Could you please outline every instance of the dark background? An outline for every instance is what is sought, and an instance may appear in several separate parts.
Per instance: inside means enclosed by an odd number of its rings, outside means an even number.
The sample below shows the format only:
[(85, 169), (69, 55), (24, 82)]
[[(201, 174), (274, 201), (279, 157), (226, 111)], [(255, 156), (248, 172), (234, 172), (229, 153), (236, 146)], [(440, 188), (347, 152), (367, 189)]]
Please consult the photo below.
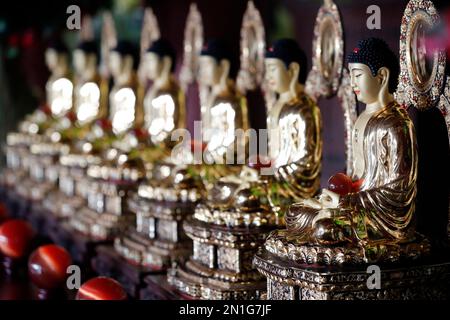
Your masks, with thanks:
[[(44, 87), (48, 72), (45, 66), (43, 53), (47, 43), (52, 36), (61, 34), (70, 46), (76, 46), (76, 31), (67, 31), (66, 26), (66, 8), (72, 4), (80, 5), (82, 12), (99, 16), (100, 9), (111, 8), (116, 18), (119, 37), (125, 37), (138, 42), (139, 38), (142, 8), (148, 4), (152, 7), (158, 19), (162, 36), (169, 39), (177, 50), (179, 63), (181, 58), (185, 22), (191, 0), (74, 1), (70, 0), (46, 1), (0, 1), (0, 141), (4, 141), (6, 132), (15, 128), (18, 120), (31, 111), (44, 99)], [(435, 109), (422, 113), (411, 112), (416, 124), (421, 155), (421, 167), (419, 179), (419, 209), (431, 212), (419, 219), (425, 220), (428, 228), (438, 225), (442, 226), (448, 210), (449, 161), (448, 140), (443, 116)], [(349, 52), (359, 39), (373, 36), (384, 38), (396, 53), (399, 49), (400, 22), (408, 0), (334, 0), (340, 10), (345, 37), (345, 53)], [(315, 18), (322, 1), (316, 0), (254, 0), (256, 6), (260, 11), (265, 25), (268, 44), (279, 37), (294, 37), (307, 54), (309, 65), (311, 60), (312, 38)], [(240, 31), (242, 17), (247, 5), (247, 0), (196, 0), (203, 19), (205, 38), (221, 38), (227, 41), (238, 62)], [(337, 98), (318, 101), (322, 112), (324, 147), (322, 183), (325, 187), (330, 174), (345, 170), (343, 114)], [(259, 92), (249, 93), (250, 122), (254, 128), (265, 128), (265, 108)], [(381, 30), (367, 30), (366, 25), (367, 15), (366, 10), (369, 5), (378, 5), (381, 9)], [(188, 95), (188, 111), (189, 129), (195, 119), (199, 119), (198, 99), (192, 94), (195, 90)], [(440, 7), (448, 1), (434, 1)], [(440, 235), (445, 231), (440, 227)]]

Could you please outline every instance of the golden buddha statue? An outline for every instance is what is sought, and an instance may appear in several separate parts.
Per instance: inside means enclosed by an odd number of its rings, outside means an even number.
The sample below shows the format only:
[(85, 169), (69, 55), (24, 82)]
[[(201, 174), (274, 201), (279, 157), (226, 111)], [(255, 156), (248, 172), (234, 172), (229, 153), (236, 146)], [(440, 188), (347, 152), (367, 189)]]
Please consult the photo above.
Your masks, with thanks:
[[(210, 124), (204, 126), (203, 138), (208, 137), (200, 147), (199, 141), (185, 144), (186, 140), (174, 147), (171, 153), (155, 163), (151, 175), (147, 181), (141, 184), (135, 197), (131, 199), (130, 205), (136, 214), (136, 224), (134, 229), (127, 232), (125, 236), (115, 239), (115, 248), (123, 257), (140, 265), (159, 269), (169, 267), (172, 261), (185, 259), (191, 252), (192, 244), (182, 231), (181, 225), (185, 218), (192, 215), (197, 204), (204, 194), (206, 180), (210, 181), (224, 172), (230, 172), (225, 163), (226, 154), (231, 150), (234, 160), (238, 144), (244, 145), (245, 139), (235, 138), (235, 129), (248, 129), (245, 101), (235, 89), (230, 77), (231, 59), (224, 44), (218, 40), (212, 40), (202, 49), (199, 64), (199, 86), (209, 86), (210, 95), (201, 119)], [(209, 162), (199, 164), (195, 162), (196, 147)], [(165, 77), (163, 73), (154, 82), (154, 86), (166, 82)], [(148, 68), (148, 75), (154, 74), (153, 68)], [(153, 58), (149, 55), (149, 67)], [(208, 174), (208, 179), (202, 180)], [(154, 124), (161, 126), (158, 122)]]
[(149, 138), (149, 143), (140, 154), (144, 161), (149, 162), (153, 162), (161, 157), (168, 156), (175, 142), (171, 140), (171, 135), (174, 130), (185, 127), (185, 100), (183, 91), (180, 88), (174, 75), (176, 58), (175, 51), (169, 42), (164, 39), (158, 39), (149, 47), (143, 57), (142, 65), (143, 71), (148, 80), (152, 82), (144, 97), (144, 126)]
[[(70, 147), (70, 153), (61, 155), (59, 161), (59, 188), (58, 192), (50, 192), (43, 202), (44, 207), (57, 216), (68, 216), (83, 204), (83, 199), (76, 190), (84, 188), (77, 185), (83, 175), (85, 167), (93, 158), (84, 153), (83, 147), (86, 142), (86, 138), (89, 134), (96, 120), (106, 116), (106, 100), (107, 93), (102, 92), (101, 79), (98, 72), (98, 49), (95, 41), (82, 41), (73, 52), (73, 63), (75, 74), (74, 101), (74, 105), (72, 114), (73, 122), (62, 122), (60, 126), (56, 127), (53, 131), (60, 142), (67, 143)], [(56, 143), (56, 138), (52, 140)]]
[[(67, 48), (62, 41), (53, 41), (46, 50), (45, 55), (46, 63), (51, 73), (46, 85), (46, 96), (47, 102), (25, 118), (19, 125), (19, 132), (8, 134), (8, 146), (7, 153), (12, 155), (11, 159), (17, 159), (16, 164), (20, 163), (21, 170), (5, 175), (7, 180), (11, 182), (24, 178), (29, 173), (31, 178), (16, 184), (18, 193), (27, 198), (39, 198), (54, 184), (56, 177), (54, 170), (45, 171), (53, 162), (54, 156), (67, 149), (61, 145), (53, 145), (52, 139), (58, 139), (57, 135), (52, 134), (55, 128), (59, 128), (64, 124), (72, 122), (69, 112), (72, 108), (73, 86), (70, 76), (67, 52)], [(36, 184), (48, 180), (45, 186), (38, 190)]]
[[(221, 178), (208, 195), (207, 203), (196, 210), (195, 217), (203, 221), (230, 224), (238, 223), (275, 224), (277, 219), (275, 213), (283, 212), (286, 206), (300, 199), (312, 197), (319, 189), (322, 150), (320, 110), (312, 100), (304, 93), (303, 86), (306, 76), (306, 56), (294, 40), (284, 39), (278, 41), (267, 51), (265, 61), (266, 73), (265, 77), (269, 87), (276, 97), (272, 104), (268, 106), (267, 124), (268, 130), (269, 154), (265, 164), (259, 163), (262, 159), (250, 162), (250, 167), (244, 167), (239, 176), (232, 175)], [(260, 169), (267, 172), (262, 174), (255, 167), (266, 166)], [(235, 222), (225, 220), (232, 217)], [(244, 218), (250, 214), (253, 219)]]
[(337, 174), (330, 179), (328, 189), (323, 189), (319, 197), (304, 200), (291, 206), (285, 217), (287, 230), (277, 230), (270, 235), (265, 244), (265, 249), (276, 255), (304, 263), (334, 264), (388, 261), (395, 261), (402, 257), (415, 257), (428, 250), (428, 242), (415, 232), (413, 220), (415, 207), (417, 166), (417, 150), (414, 126), (405, 109), (394, 100), (392, 93), (396, 87), (399, 70), (398, 59), (383, 40), (372, 38), (360, 42), (348, 58), (352, 86), (358, 100), (366, 104), (366, 109), (358, 118), (354, 126), (352, 140), (353, 162), (351, 178), (343, 174)]
[(109, 54), (109, 67), (114, 83), (109, 95), (109, 112), (108, 119), (100, 119), (96, 121), (82, 143), (81, 149), (88, 156), (93, 154), (98, 161), (88, 165), (87, 171), (89, 192), (86, 193), (87, 207), (83, 207), (78, 215), (73, 215), (69, 221), (70, 225), (75, 229), (89, 236), (100, 239), (104, 239), (110, 236), (128, 218), (124, 213), (126, 207), (123, 200), (129, 189), (132, 189), (134, 184), (145, 175), (145, 169), (141, 159), (137, 158), (130, 159), (129, 152), (146, 142), (146, 136), (142, 134), (141, 124), (143, 123), (141, 105), (142, 100), (138, 94), (138, 86), (136, 72), (138, 61), (137, 50), (133, 44), (127, 41), (119, 41)]
[(220, 178), (208, 192), (206, 201), (196, 207), (194, 215), (185, 221), (183, 227), (188, 237), (193, 240), (193, 253), (189, 260), (171, 269), (168, 274), (169, 282), (185, 293), (205, 299), (257, 299), (266, 285), (264, 277), (252, 266), (252, 259), (259, 245), (263, 244), (266, 237), (278, 224), (277, 213), (288, 203), (306, 196), (313, 196), (317, 191), (320, 177), (322, 144), (321, 135), (321, 116), (317, 105), (304, 93), (303, 86), (306, 76), (306, 57), (294, 40), (283, 39), (278, 41), (267, 51), (265, 60), (266, 78), (270, 90), (275, 96), (274, 103), (268, 106), (267, 124), (269, 129), (269, 161), (263, 161), (262, 156), (250, 161), (248, 166), (241, 166), (240, 172)]
[(45, 58), (46, 64), (51, 73), (45, 87), (46, 91), (46, 103), (39, 108), (33, 113), (25, 118), (19, 125), (20, 132), (32, 134), (42, 134), (48, 129), (55, 119), (60, 119), (70, 111), (72, 107), (73, 97), (73, 84), (71, 80), (68, 53), (68, 49), (62, 41), (55, 40), (50, 44), (45, 53)]

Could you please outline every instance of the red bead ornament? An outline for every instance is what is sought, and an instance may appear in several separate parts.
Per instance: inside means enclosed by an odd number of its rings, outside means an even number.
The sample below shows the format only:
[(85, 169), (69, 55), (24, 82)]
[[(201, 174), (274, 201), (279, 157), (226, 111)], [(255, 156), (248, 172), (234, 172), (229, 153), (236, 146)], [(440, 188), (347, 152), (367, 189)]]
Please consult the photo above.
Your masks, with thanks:
[(76, 298), (78, 300), (127, 300), (127, 295), (125, 291), (121, 285), (116, 280), (106, 277), (97, 277), (87, 281), (82, 285), (78, 291)]
[(27, 253), (30, 247), (31, 241), (34, 235), (34, 230), (28, 222), (21, 220), (17, 219), (13, 219), (5, 222), (0, 225), (0, 252), (7, 257), (17, 259), (24, 257)]
[(338, 173), (332, 176), (331, 176), (329, 180), (328, 181), (328, 189), (340, 195), (341, 196), (343, 196), (351, 192), (352, 192), (353, 184), (352, 179), (346, 175), (342, 173)]
[(63, 248), (53, 244), (42, 246), (35, 250), (31, 255), (28, 262), (28, 270), (30, 278), (35, 285), (39, 288), (46, 289), (55, 289), (61, 287), (64, 283), (67, 277), (67, 268), (73, 263), (70, 254)]

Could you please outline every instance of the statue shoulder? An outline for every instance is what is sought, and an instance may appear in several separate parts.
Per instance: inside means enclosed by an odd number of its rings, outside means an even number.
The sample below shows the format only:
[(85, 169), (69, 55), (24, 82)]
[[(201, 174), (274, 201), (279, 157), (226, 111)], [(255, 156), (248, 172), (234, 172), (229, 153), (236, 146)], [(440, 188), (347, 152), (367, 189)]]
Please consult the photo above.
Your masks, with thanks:
[(316, 103), (308, 96), (305, 94), (300, 97), (300, 98), (292, 100), (282, 106), (280, 114), (280, 118), (288, 114), (296, 113), (305, 117), (320, 117), (320, 110)]

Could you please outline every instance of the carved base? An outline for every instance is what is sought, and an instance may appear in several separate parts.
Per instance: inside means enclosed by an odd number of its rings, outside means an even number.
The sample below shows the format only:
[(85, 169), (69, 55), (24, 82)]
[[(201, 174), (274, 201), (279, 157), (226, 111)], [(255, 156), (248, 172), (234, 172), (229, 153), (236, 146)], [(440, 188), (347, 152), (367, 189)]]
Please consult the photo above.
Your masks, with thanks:
[(82, 208), (85, 204), (85, 200), (81, 197), (75, 195), (73, 196), (68, 196), (64, 193), (59, 190), (52, 190), (48, 195), (42, 202), (43, 207), (51, 214), (59, 218), (68, 218), (72, 216)]
[(96, 272), (100, 275), (111, 277), (120, 282), (124, 287), (130, 297), (138, 299), (140, 290), (145, 287), (144, 282), (144, 277), (152, 273), (162, 273), (146, 267), (131, 264), (131, 263), (120, 256), (112, 246), (107, 246), (103, 245), (96, 248), (96, 254), (92, 261), (92, 266), (95, 272)]
[(55, 243), (65, 247), (69, 252), (73, 260), (78, 264), (85, 266), (90, 266), (92, 258), (96, 255), (96, 247), (102, 245), (106, 245), (111, 244), (111, 241), (105, 240), (96, 240), (79, 233), (75, 231), (70, 227), (66, 221), (60, 221), (58, 230), (51, 237)]
[(189, 298), (174, 291), (172, 286), (168, 283), (166, 275), (161, 275), (153, 274), (145, 277), (144, 282), (144, 288), (140, 290), (139, 299), (144, 300), (188, 300)]
[(100, 213), (88, 208), (84, 207), (68, 220), (68, 224), (72, 230), (77, 232), (94, 241), (112, 241), (133, 223), (133, 218), (130, 214), (124, 215), (117, 215), (109, 213)]
[(267, 277), (267, 299), (272, 300), (330, 300), (353, 299), (399, 300), (410, 299), (448, 299), (450, 295), (450, 253), (440, 254), (440, 258), (430, 259), (413, 262), (407, 265), (403, 264), (380, 264), (380, 288), (369, 289), (368, 283), (372, 285), (376, 284), (374, 270), (368, 270), (369, 265), (351, 266), (326, 266), (302, 264), (280, 258), (272, 254), (263, 248), (260, 248), (254, 258), (254, 265), (261, 273)]
[(269, 226), (248, 228), (244, 227), (236, 227), (230, 228), (218, 225), (205, 223), (195, 219), (191, 218), (185, 221), (184, 230), (193, 241), (193, 254), (188, 262), (172, 268), (168, 273), (168, 281), (181, 292), (195, 298), (206, 299), (222, 299), (226, 300), (251, 299), (259, 299), (265, 288), (265, 280), (252, 266), (252, 259), (257, 249), (264, 241), (267, 235), (274, 228)]
[(184, 262), (189, 256), (192, 250), (192, 242), (189, 240), (183, 240), (176, 242), (169, 241), (164, 239), (150, 239), (147, 235), (130, 228), (124, 236), (115, 239), (114, 246), (117, 253), (132, 264), (140, 265), (155, 270), (165, 270), (171, 266), (172, 262)]

